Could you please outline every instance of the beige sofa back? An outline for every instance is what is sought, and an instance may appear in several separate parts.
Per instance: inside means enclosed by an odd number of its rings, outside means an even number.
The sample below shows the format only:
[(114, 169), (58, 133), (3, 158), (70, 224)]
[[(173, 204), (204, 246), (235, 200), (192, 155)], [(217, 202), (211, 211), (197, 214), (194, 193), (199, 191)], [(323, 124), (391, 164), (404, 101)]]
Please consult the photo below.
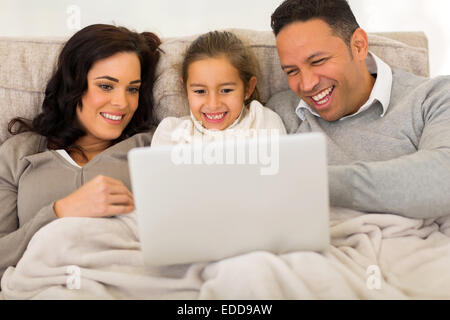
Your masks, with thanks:
[[(19, 116), (31, 119), (40, 111), (46, 84), (55, 66), (57, 57), (65, 39), (32, 39), (0, 38), (0, 106), (2, 110), (2, 116), (0, 120), (0, 143), (10, 136), (7, 130), (8, 122), (13, 118)], [(169, 38), (163, 40), (162, 48), (164, 52), (157, 68), (157, 77), (153, 92), (155, 103), (155, 112), (158, 122), (168, 116), (183, 116), (189, 114), (189, 109), (183, 88), (179, 79), (178, 67), (181, 62), (183, 53), (186, 48), (195, 37)], [(425, 34), (421, 32), (401, 32), (393, 33), (369, 34), (370, 50), (384, 60), (392, 67), (402, 69), (423, 76), (429, 76), (428, 43)], [(259, 62), (261, 72), (258, 85), (263, 102), (267, 101), (273, 94), (288, 89), (287, 79), (281, 69), (272, 32), (235, 29), (233, 31), (245, 41), (252, 49)]]

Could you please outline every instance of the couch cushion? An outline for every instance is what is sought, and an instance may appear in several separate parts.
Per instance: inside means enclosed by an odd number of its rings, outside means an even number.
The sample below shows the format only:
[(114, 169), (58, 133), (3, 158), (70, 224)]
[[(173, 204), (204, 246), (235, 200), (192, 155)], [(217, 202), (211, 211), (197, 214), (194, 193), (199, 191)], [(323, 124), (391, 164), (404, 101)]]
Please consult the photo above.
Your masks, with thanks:
[[(46, 84), (53, 70), (64, 39), (32, 39), (0, 38), (0, 103), (3, 113), (0, 123), (0, 143), (8, 137), (7, 129), (8, 121), (15, 117), (19, 116), (31, 119), (39, 112), (41, 105)], [(162, 56), (157, 68), (157, 77), (153, 92), (155, 103), (155, 113), (158, 122), (168, 116), (183, 116), (189, 114), (189, 110), (184, 90), (180, 80), (179, 69), (183, 53), (187, 47), (196, 36), (164, 39), (161, 47), (165, 52)], [(401, 32), (386, 35), (398, 40), (388, 39), (381, 34), (369, 34), (370, 49), (381, 58), (393, 67), (403, 69), (424, 76), (428, 76), (428, 51), (426, 38), (423, 33), (413, 33)], [(288, 89), (286, 77), (281, 70), (273, 34), (269, 31), (259, 31), (239, 29), (231, 29), (251, 47), (260, 65), (259, 88), (262, 101), (267, 101), (273, 94)], [(400, 42), (403, 38), (407, 40), (408, 44)]]
[[(189, 37), (170, 39), (164, 41), (161, 47), (165, 52), (157, 69), (157, 79), (154, 90), (154, 97), (157, 120), (159, 121), (168, 116), (184, 116), (190, 114), (186, 96), (180, 80), (180, 65), (182, 61), (182, 55), (195, 36)], [(289, 89), (287, 79), (281, 68), (277, 53), (275, 39), (271, 31), (256, 31), (237, 29), (229, 29), (234, 32), (249, 45), (257, 58), (260, 66), (260, 73), (258, 84), (262, 102), (266, 102), (273, 94)], [(370, 50), (382, 59), (392, 67), (402, 69), (416, 74), (425, 76), (429, 76), (428, 53), (427, 47), (416, 47), (375, 34), (369, 34)], [(403, 35), (409, 39), (414, 37), (424, 39), (423, 45), (427, 43), (424, 33), (396, 33), (392, 35), (401, 39)]]
[(57, 58), (64, 41), (63, 39), (30, 39), (8, 38), (0, 38), (0, 106), (2, 110), (2, 116), (0, 122), (0, 143), (4, 141), (9, 135), (7, 131), (8, 122), (15, 117), (19, 116), (24, 118), (31, 119), (40, 111), (46, 84), (52, 73), (56, 64)]

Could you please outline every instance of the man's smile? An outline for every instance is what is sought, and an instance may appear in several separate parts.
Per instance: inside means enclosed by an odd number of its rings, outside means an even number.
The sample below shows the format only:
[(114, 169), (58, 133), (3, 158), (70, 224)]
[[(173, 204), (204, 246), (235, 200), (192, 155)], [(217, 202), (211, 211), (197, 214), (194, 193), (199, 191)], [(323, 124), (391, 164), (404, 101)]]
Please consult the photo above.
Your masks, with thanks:
[(329, 99), (335, 87), (333, 86), (332, 86), (328, 88), (316, 95), (311, 97), (317, 104), (321, 105), (327, 102)]

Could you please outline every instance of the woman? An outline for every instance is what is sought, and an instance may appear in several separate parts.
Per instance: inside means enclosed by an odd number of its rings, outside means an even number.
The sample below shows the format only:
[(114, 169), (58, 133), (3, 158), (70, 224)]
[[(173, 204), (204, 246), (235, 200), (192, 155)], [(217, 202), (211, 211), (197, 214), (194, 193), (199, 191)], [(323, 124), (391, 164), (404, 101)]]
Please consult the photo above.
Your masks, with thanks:
[(102, 217), (130, 213), (134, 208), (133, 197), (130, 190), (127, 162), (127, 152), (134, 147), (150, 145), (151, 135), (150, 130), (153, 126), (152, 107), (152, 90), (156, 64), (159, 58), (160, 39), (152, 33), (137, 34), (124, 28), (107, 25), (91, 25), (81, 30), (68, 40), (60, 54), (56, 71), (47, 84), (42, 112), (31, 121), (19, 118), (13, 119), (9, 125), (10, 132), (16, 135), (1, 144), (0, 152), (0, 277), (8, 266), (14, 266), (21, 257), (29, 241), (36, 231), (53, 220), (62, 217)]

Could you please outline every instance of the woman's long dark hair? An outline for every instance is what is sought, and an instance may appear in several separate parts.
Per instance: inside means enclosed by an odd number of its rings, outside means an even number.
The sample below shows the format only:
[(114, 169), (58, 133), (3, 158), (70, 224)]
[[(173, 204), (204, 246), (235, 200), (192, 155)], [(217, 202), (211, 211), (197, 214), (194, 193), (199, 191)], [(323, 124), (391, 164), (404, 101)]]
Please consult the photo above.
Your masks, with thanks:
[[(140, 34), (123, 27), (101, 24), (95, 24), (84, 28), (76, 33), (66, 42), (59, 56), (56, 70), (47, 84), (41, 112), (31, 121), (21, 118), (15, 118), (9, 122), (8, 130), (11, 134), (15, 134), (26, 131), (33, 131), (47, 138), (47, 147), (54, 150), (78, 148), (74, 144), (79, 138), (85, 135), (84, 131), (76, 124), (76, 108), (81, 106), (82, 97), (88, 87), (87, 76), (88, 72), (96, 61), (107, 58), (119, 52), (135, 52), (139, 59), (141, 70), (141, 84), (139, 96), (139, 105), (133, 117), (118, 139), (112, 143), (116, 143), (137, 133), (147, 131), (154, 125), (152, 89), (154, 81), (156, 65), (159, 59), (160, 52), (158, 48), (161, 43), (160, 39), (153, 33), (145, 32)], [(18, 128), (13, 130), (17, 123)]]

